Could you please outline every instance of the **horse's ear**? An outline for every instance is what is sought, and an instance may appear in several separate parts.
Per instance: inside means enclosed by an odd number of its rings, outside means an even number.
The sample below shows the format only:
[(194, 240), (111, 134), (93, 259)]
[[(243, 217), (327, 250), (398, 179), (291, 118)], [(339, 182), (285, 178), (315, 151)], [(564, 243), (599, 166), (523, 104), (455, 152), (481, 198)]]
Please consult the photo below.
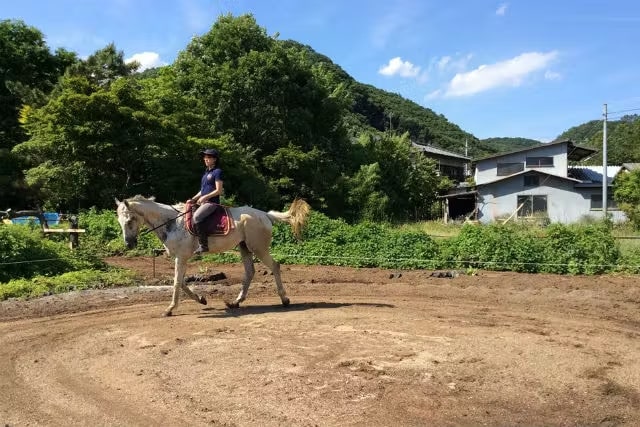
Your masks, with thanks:
[(118, 206), (121, 204), (121, 201), (118, 200), (117, 197), (114, 197), (114, 199), (117, 207)]

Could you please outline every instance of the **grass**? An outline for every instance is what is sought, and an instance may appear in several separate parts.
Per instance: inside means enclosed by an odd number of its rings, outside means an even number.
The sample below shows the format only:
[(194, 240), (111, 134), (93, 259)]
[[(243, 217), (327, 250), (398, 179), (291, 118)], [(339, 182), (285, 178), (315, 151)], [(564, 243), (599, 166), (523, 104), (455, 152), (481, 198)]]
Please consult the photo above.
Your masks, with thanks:
[(457, 223), (453, 224), (445, 224), (440, 221), (423, 221), (409, 224), (404, 224), (398, 227), (400, 230), (407, 231), (422, 232), (434, 238), (445, 238), (457, 236), (462, 228), (462, 224)]

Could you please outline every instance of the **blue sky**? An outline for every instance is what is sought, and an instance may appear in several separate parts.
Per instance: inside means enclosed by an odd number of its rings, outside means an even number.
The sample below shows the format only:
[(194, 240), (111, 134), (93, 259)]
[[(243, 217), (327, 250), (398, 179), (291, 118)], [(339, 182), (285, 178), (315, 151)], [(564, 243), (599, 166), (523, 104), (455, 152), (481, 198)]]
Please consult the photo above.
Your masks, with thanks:
[(20, 19), (42, 31), (50, 48), (63, 47), (85, 57), (111, 42), (130, 59), (135, 58), (145, 66), (171, 63), (192, 37), (206, 33), (219, 15), (252, 13), (268, 34), (298, 41), (329, 57), (358, 81), (401, 95), (435, 111), (479, 138), (500, 136), (521, 137), (550, 141), (569, 128), (587, 121), (602, 118), (603, 104), (607, 103), (613, 120), (627, 111), (640, 114), (640, 3), (636, 0), (520, 0), (506, 1), (474, 0), (400, 0), (394, 1), (326, 0), (52, 0), (3, 1), (0, 19)]

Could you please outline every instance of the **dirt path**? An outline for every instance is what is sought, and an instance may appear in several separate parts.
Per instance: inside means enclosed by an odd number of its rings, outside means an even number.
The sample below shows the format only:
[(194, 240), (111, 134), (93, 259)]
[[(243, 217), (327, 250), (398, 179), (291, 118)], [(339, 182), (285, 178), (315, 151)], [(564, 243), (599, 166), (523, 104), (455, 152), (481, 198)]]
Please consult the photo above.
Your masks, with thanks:
[[(553, 426), (640, 425), (640, 277), (572, 277), (484, 272), (477, 276), (435, 278), (427, 271), (397, 271), (327, 267), (283, 266), (283, 278), (293, 304), (287, 308), (280, 307), (271, 278), (261, 266), (243, 308), (227, 311), (222, 301), (237, 294), (241, 275), (240, 265), (209, 265), (206, 270), (194, 264), (188, 273), (225, 272), (227, 280), (195, 287), (210, 300), (207, 308), (184, 299), (171, 319), (159, 316), (169, 302), (170, 290), (162, 287), (85, 292), (25, 301), (0, 302), (0, 425), (125, 425), (129, 426), (188, 425), (323, 425)], [(151, 261), (118, 259), (112, 261), (151, 274)], [(163, 280), (171, 276), (171, 263), (160, 257), (156, 276)]]

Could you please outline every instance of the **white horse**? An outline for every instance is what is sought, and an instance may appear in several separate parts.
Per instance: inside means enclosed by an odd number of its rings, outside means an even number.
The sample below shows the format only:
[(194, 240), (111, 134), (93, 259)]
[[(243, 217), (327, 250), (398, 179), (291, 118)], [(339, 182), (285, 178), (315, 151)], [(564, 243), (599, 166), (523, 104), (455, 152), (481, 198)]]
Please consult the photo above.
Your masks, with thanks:
[[(245, 270), (240, 293), (234, 301), (226, 304), (230, 308), (237, 308), (246, 298), (249, 286), (255, 273), (253, 258), (253, 253), (272, 271), (279, 296), (284, 307), (290, 303), (282, 283), (279, 265), (272, 257), (269, 250), (272, 238), (272, 226), (274, 222), (285, 222), (291, 225), (294, 235), (299, 238), (310, 209), (309, 205), (302, 199), (296, 199), (286, 212), (271, 211), (265, 212), (247, 206), (228, 208), (235, 227), (226, 235), (209, 236), (209, 248), (211, 252), (221, 252), (238, 246)], [(205, 297), (197, 295), (186, 286), (184, 279), (188, 258), (192, 257), (198, 244), (197, 237), (192, 235), (187, 231), (183, 214), (184, 204), (172, 206), (156, 202), (153, 198), (146, 198), (139, 195), (122, 201), (116, 200), (118, 220), (122, 228), (124, 240), (128, 248), (133, 248), (137, 243), (140, 227), (144, 225), (155, 233), (162, 242), (168, 253), (175, 258), (174, 285), (172, 301), (164, 313), (165, 316), (170, 316), (179, 303), (180, 289), (184, 291), (187, 296), (204, 305), (208, 304)]]

